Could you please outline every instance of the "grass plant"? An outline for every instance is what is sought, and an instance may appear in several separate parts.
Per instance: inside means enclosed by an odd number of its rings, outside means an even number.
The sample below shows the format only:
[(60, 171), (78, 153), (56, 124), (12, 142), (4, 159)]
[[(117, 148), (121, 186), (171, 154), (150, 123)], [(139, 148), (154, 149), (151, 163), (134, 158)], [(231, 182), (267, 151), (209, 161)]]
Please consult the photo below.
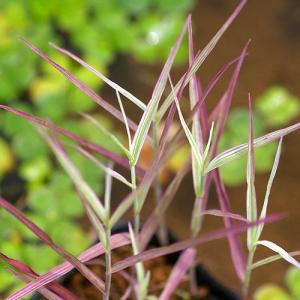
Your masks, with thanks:
[[(55, 45), (51, 44), (56, 50), (74, 60), (82, 66), (96, 75), (113, 89), (116, 94), (115, 105), (107, 101), (32, 44), (22, 38), (25, 44), (116, 119), (123, 124), (127, 142), (123, 143), (117, 136), (104, 130), (102, 125), (89, 115), (83, 115), (122, 150), (123, 155), (117, 154), (98, 144), (93, 143), (51, 122), (30, 114), (2, 104), (0, 108), (20, 116), (34, 124), (56, 156), (66, 173), (70, 177), (86, 211), (87, 215), (97, 234), (99, 242), (76, 257), (59, 246), (40, 228), (33, 223), (23, 213), (0, 197), (0, 206), (19, 220), (45, 243), (64, 258), (65, 262), (41, 275), (37, 274), (23, 263), (0, 253), (0, 260), (3, 267), (20, 279), (25, 282), (25, 286), (8, 296), (8, 300), (19, 299), (33, 292), (39, 292), (49, 299), (74, 299), (78, 298), (55, 281), (75, 268), (101, 292), (105, 300), (110, 299), (111, 281), (113, 274), (134, 266), (136, 273), (136, 282), (131, 288), (136, 299), (143, 300), (154, 298), (148, 288), (152, 273), (144, 271), (143, 261), (181, 251), (180, 257), (174, 266), (159, 299), (169, 299), (184, 276), (195, 267), (196, 248), (202, 244), (222, 238), (228, 238), (233, 266), (242, 285), (243, 295), (247, 296), (252, 270), (280, 257), (299, 268), (300, 264), (290, 254), (273, 242), (260, 239), (264, 225), (279, 220), (283, 215), (267, 215), (267, 210), (271, 188), (279, 162), (283, 137), (300, 128), (299, 123), (267, 134), (256, 139), (253, 135), (252, 102), (249, 98), (249, 142), (218, 153), (218, 146), (223, 133), (240, 71), (248, 52), (249, 40), (238, 58), (225, 65), (204, 90), (196, 73), (246, 3), (242, 0), (228, 19), (204, 49), (194, 54), (194, 49), (191, 16), (188, 17), (163, 67), (148, 103), (146, 104), (72, 53)], [(147, 245), (154, 234), (161, 232), (161, 238), (165, 232), (165, 215), (183, 179), (190, 172), (192, 172), (194, 189), (194, 207), (191, 215), (190, 238), (148, 250)], [(219, 167), (248, 154), (247, 175), (246, 217), (232, 211), (230, 201), (219, 173)], [(255, 168), (254, 155), (255, 149), (278, 140), (279, 144), (260, 215), (255, 191)], [(77, 152), (106, 172), (104, 200), (100, 198), (88, 184), (68, 154), (67, 149)], [(168, 162), (172, 154), (186, 144), (190, 145), (190, 153), (185, 163), (166, 187), (160, 186), (159, 175)], [(172, 66), (186, 34), (188, 34), (189, 58), (189, 66), (178, 82), (173, 84), (171, 73)], [(231, 66), (235, 66), (227, 88), (210, 114), (204, 100), (222, 76)], [(111, 205), (112, 182), (114, 178), (129, 188), (128, 194), (113, 211)], [(105, 278), (100, 278), (84, 264), (102, 253), (105, 257)], [(127, 211), (133, 211), (133, 228), (129, 223), (129, 233), (119, 234), (112, 234), (113, 226), (120, 222)], [(224, 219), (224, 227), (208, 233), (202, 233), (201, 229), (205, 224), (205, 217), (211, 215)], [(150, 166), (146, 171), (139, 166), (140, 157), (146, 142), (152, 144), (154, 156)], [(112, 264), (112, 250), (127, 244), (132, 246), (133, 255)], [(149, 214), (144, 223), (141, 222), (141, 212), (145, 203), (150, 197), (151, 187), (155, 192), (156, 201), (155, 208)], [(124, 101), (130, 101), (143, 113), (137, 124), (127, 117)], [(254, 262), (255, 250), (260, 244), (276, 252), (277, 256)], [(207, 206), (209, 190), (213, 183), (216, 188), (220, 209), (208, 210)], [(183, 91), (189, 88), (189, 115), (185, 117), (181, 107), (184, 103)], [(177, 115), (181, 126), (174, 138), (169, 139), (170, 129)], [(247, 254), (244, 249), (239, 234), (247, 232)], [(130, 178), (115, 169), (115, 165), (130, 172)], [(68, 143), (62, 141), (61, 134), (69, 139)], [(103, 163), (99, 158), (105, 158), (108, 163)], [(162, 134), (157, 128), (163, 127)]]

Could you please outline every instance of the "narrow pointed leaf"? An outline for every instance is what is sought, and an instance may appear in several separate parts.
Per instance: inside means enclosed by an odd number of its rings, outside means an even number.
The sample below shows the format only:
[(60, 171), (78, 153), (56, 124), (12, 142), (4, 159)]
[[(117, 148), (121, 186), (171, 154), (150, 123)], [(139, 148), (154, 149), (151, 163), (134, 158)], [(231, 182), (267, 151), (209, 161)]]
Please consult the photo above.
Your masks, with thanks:
[(187, 249), (181, 254), (178, 260), (173, 268), (163, 291), (159, 298), (159, 300), (166, 300), (171, 299), (171, 297), (174, 293), (177, 287), (178, 286), (189, 269), (193, 264), (194, 260), (196, 256), (196, 250), (194, 249)]
[[(265, 265), (271, 263), (280, 259), (282, 259), (282, 256), (280, 255), (273, 255), (271, 256), (266, 258), (258, 261), (252, 264), (251, 268), (252, 270)], [(288, 253), (290, 257), (298, 256), (300, 255), (300, 251), (293, 251), (295, 252), (290, 252)]]
[(130, 155), (128, 150), (126, 148), (121, 142), (114, 134), (110, 132), (98, 122), (97, 121), (97, 120), (90, 115), (85, 113), (80, 113), (84, 118), (88, 120), (93, 124), (103, 133), (113, 141), (115, 145), (119, 147), (119, 149), (127, 155), (127, 156)]
[(235, 88), (237, 84), (237, 82), (241, 69), (242, 66), (246, 56), (247, 50), (249, 46), (250, 42), (250, 39), (246, 44), (242, 51), (242, 52), (238, 60), (228, 87), (227, 90), (224, 95), (224, 99), (223, 100), (223, 96), (220, 101), (220, 105), (217, 105), (218, 111), (217, 115), (217, 119), (215, 121), (217, 130), (216, 131), (215, 138), (212, 144), (211, 155), (213, 157), (214, 157), (217, 150), (218, 145), (224, 129), (229, 112), (233, 97)]
[(256, 243), (258, 245), (262, 245), (279, 254), (281, 257), (282, 258), (297, 268), (300, 269), (300, 263), (296, 260), (286, 251), (282, 248), (276, 244), (270, 241), (262, 240), (261, 240)]
[(199, 237), (185, 240), (163, 247), (150, 249), (120, 261), (114, 264), (112, 268), (112, 273), (115, 273), (134, 265), (139, 262), (141, 262), (184, 250), (188, 248), (192, 248), (208, 242), (223, 238), (230, 234), (233, 235), (238, 234), (245, 231), (250, 227), (255, 226), (262, 222), (267, 223), (279, 220), (283, 216), (278, 214), (270, 216), (263, 220), (258, 221), (231, 227), (232, 228), (226, 229), (215, 230), (209, 233), (203, 234)]
[[(58, 126), (50, 122), (33, 115), (21, 111), (5, 105), (0, 104), (0, 108), (15, 114), (29, 121), (34, 124), (37, 124), (50, 129), (58, 133), (62, 134), (77, 143), (93, 151), (126, 168), (129, 169), (129, 165), (127, 159), (124, 158), (115, 153), (108, 150), (104, 148), (99, 145), (89, 142), (72, 132)], [(141, 169), (137, 168), (137, 172), (139, 175), (144, 172)]]
[(171, 50), (168, 58), (165, 64), (155, 87), (150, 101), (147, 106), (146, 110), (144, 112), (134, 136), (132, 143), (132, 150), (131, 152), (133, 159), (132, 165), (135, 165), (138, 159), (149, 129), (157, 112), (158, 105), (166, 85), (171, 68), (184, 35), (187, 27), (187, 21), (186, 21), (181, 31), (177, 40)]
[(233, 219), (244, 222), (247, 222), (247, 219), (244, 217), (238, 214), (228, 212), (224, 212), (220, 210), (216, 209), (209, 209), (204, 211), (203, 212), (202, 210), (201, 215), (209, 215), (213, 216), (224, 217), (228, 218)]
[[(247, 190), (246, 205), (247, 219), (249, 222), (257, 220), (257, 205), (255, 185), (255, 163), (253, 138), (253, 117), (251, 99), (249, 94), (249, 134), (248, 149), (247, 172)], [(252, 248), (256, 241), (257, 228), (250, 228), (247, 232), (247, 241), (248, 249), (250, 252)]]
[[(199, 68), (211, 52), (222, 36), (243, 8), (247, 1), (246, 0), (242, 0), (236, 8), (228, 19), (211, 40), (205, 47), (202, 51), (199, 51), (196, 55), (192, 66), (189, 70), (187, 76), (182, 77), (179, 81), (174, 87), (175, 93), (177, 93), (181, 85), (186, 86)], [(161, 120), (168, 109), (172, 102), (173, 96), (171, 92), (170, 94), (164, 102), (159, 111), (157, 117), (157, 121)]]
[[(248, 144), (246, 143), (231, 148), (219, 154), (211, 161), (206, 169), (206, 172), (210, 172), (212, 170), (216, 168), (218, 168), (224, 164), (236, 159), (244, 154), (248, 149)], [(300, 123), (298, 123), (288, 127), (271, 132), (265, 135), (258, 138), (254, 139), (254, 147), (260, 147), (281, 138), (288, 134), (297, 130), (300, 128)]]
[(121, 111), (124, 121), (127, 135), (128, 139), (129, 150), (130, 148), (131, 150), (132, 144), (132, 140), (130, 130), (128, 123), (127, 118), (124, 107), (123, 106), (121, 98), (118, 92), (116, 92), (118, 101)]
[[(239, 237), (231, 234), (228, 235), (228, 240), (230, 248), (231, 259), (237, 275), (242, 282), (244, 277), (246, 266), (245, 254), (244, 252)], [(231, 212), (231, 208), (229, 199), (223, 182), (221, 181), (219, 171), (215, 170), (213, 176), (216, 186), (219, 203), (222, 212), (226, 214)], [(225, 228), (230, 228), (234, 225), (233, 220), (227, 217), (224, 217)]]
[(146, 106), (143, 102), (126, 90), (117, 84), (112, 81), (100, 72), (91, 66), (74, 54), (69, 51), (58, 46), (53, 43), (49, 42), (50, 46), (57, 50), (61, 53), (71, 58), (76, 61), (87, 69), (93, 73), (111, 87), (131, 101), (137, 106), (143, 110), (145, 110)]
[(107, 174), (118, 180), (126, 185), (131, 188), (132, 186), (132, 184), (123, 176), (121, 174), (106, 166), (94, 156), (80, 146), (72, 145), (73, 149), (74, 148), (80, 153), (84, 156), (91, 161), (95, 163), (95, 165), (105, 172)]
[[(0, 259), (1, 259), (7, 263), (12, 269), (12, 271), (17, 270), (12, 273), (16, 276), (19, 275), (24, 274), (24, 276), (18, 276), (22, 281), (26, 282), (26, 283), (31, 281), (31, 280), (39, 277), (40, 276), (29, 267), (29, 266), (22, 262), (14, 259), (10, 258), (2, 253), (0, 253)], [(69, 300), (78, 300), (78, 298), (68, 290), (59, 284), (55, 282), (53, 282), (46, 286), (57, 295), (61, 297), (57, 297), (57, 298)]]
[[(198, 110), (198, 112), (194, 115), (193, 120), (193, 127), (192, 132), (198, 148), (201, 153), (203, 152), (203, 138), (200, 123), (200, 110)], [(200, 92), (198, 88), (198, 84), (196, 74), (193, 74), (192, 78), (189, 84), (189, 88), (190, 104), (192, 110), (195, 106), (200, 100)], [(194, 49), (193, 38), (192, 23), (190, 19), (188, 23), (189, 45), (189, 63), (191, 67), (191, 65), (194, 59)]]
[[(279, 163), (281, 153), (282, 143), (282, 139), (283, 141), (282, 137), (279, 142), (278, 148), (276, 154), (270, 176), (268, 182), (265, 196), (263, 205), (260, 216), (261, 219), (265, 218), (267, 214), (267, 210), (268, 206), (269, 198), (272, 186), (277, 170)], [(258, 226), (257, 231), (257, 235), (256, 239), (259, 240), (261, 234), (263, 229), (263, 224), (262, 224)]]
[(192, 133), (188, 127), (184, 119), (184, 117), (181, 111), (181, 109), (176, 95), (174, 92), (173, 86), (171, 81), (170, 79), (170, 83), (173, 93), (174, 99), (177, 109), (180, 121), (187, 138), (190, 144), (190, 146), (192, 150), (192, 152), (195, 158), (195, 161), (201, 169), (202, 161), (202, 157), (200, 151), (200, 150), (197, 145), (196, 141)]
[(95, 212), (101, 221), (103, 222), (107, 219), (106, 213), (104, 207), (99, 199), (95, 193), (84, 180), (78, 170), (69, 158), (64, 149), (62, 145), (58, 139), (54, 137), (50, 137), (46, 132), (42, 132), (43, 136), (53, 151), (59, 161), (67, 173), (86, 200)]
[[(56, 63), (47, 56), (37, 48), (30, 43), (22, 37), (20, 39), (33, 51), (43, 59), (51, 65), (63, 75), (72, 83), (77, 87), (85, 94), (90, 98), (93, 100), (108, 112), (117, 119), (123, 122), (123, 118), (121, 113), (115, 108), (103, 99), (87, 86), (68, 71)], [(129, 120), (129, 125), (134, 131), (137, 127), (136, 125), (133, 121)]]
[[(200, 121), (201, 119), (201, 125), (203, 133), (206, 132), (206, 135), (208, 135), (209, 128), (209, 124), (213, 123), (212, 122), (217, 120), (216, 114), (217, 116), (219, 109), (215, 111), (215, 109), (211, 114), (209, 120), (208, 119), (207, 112), (204, 104), (206, 98), (221, 78), (226, 72), (229, 68), (231, 66), (236, 63), (240, 60), (240, 57), (237, 58), (224, 65), (214, 78), (212, 79), (203, 93), (201, 93), (201, 99), (196, 104), (187, 120), (188, 127), (192, 122), (194, 117), (197, 112), (200, 111), (201, 116)], [(182, 140), (183, 136), (182, 131), (182, 127), (180, 127), (178, 131), (174, 136), (170, 143), (174, 143), (179, 140), (179, 141)], [(197, 79), (197, 90), (201, 88), (199, 86), (200, 84), (198, 80)], [(198, 95), (201, 92), (197, 92)], [(225, 96), (224, 94), (224, 100), (225, 98), (226, 94)]]
[[(61, 247), (54, 243), (52, 239), (43, 231), (37, 226), (28, 219), (25, 215), (4, 199), (0, 196), (0, 206), (4, 208), (8, 212), (19, 220), (39, 238), (61, 256), (68, 261), (81, 272), (83, 276), (84, 276), (96, 287), (102, 292), (104, 293), (104, 286), (105, 288), (104, 282), (100, 279), (91, 271), (75, 257), (69, 253)], [(8, 297), (7, 300), (10, 300), (14, 298)]]
[[(64, 298), (59, 296), (55, 293), (50, 290), (45, 288), (42, 288), (37, 291), (40, 295), (44, 296), (45, 299), (52, 300), (60, 300), (69, 299), (66, 297)], [(26, 283), (30, 282), (30, 280), (26, 276), (21, 274), (21, 273), (16, 272), (14, 269), (10, 268), (8, 268), (8, 271), (17, 278), (22, 281)]]
[[(32, 292), (37, 290), (42, 287), (60, 278), (69, 272), (74, 269), (74, 265), (68, 262), (64, 262), (50, 270), (46, 273), (40, 276), (40, 277), (29, 283), (20, 289), (10, 296), (7, 300), (19, 299)], [(93, 259), (103, 254), (105, 250), (102, 244), (98, 243), (82, 253), (78, 258), (78, 260), (84, 263)], [(123, 233), (121, 234), (116, 234), (111, 237), (111, 248), (115, 249), (122, 246), (130, 244), (130, 239), (127, 233)]]

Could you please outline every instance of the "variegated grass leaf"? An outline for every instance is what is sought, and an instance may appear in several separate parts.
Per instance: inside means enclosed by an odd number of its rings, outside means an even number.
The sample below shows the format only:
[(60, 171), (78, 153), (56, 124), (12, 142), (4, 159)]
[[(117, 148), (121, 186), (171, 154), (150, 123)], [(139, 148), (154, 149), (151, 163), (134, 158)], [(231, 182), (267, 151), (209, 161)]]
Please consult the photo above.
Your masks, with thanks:
[[(186, 86), (202, 64), (214, 48), (222, 36), (234, 20), (238, 15), (246, 3), (246, 0), (242, 0), (224, 24), (218, 31), (215, 35), (202, 51), (199, 51), (196, 55), (192, 65), (189, 69), (187, 74), (182, 77), (175, 86), (174, 90), (176, 94), (179, 90), (181, 85)], [(173, 93), (172, 91), (163, 103), (156, 116), (156, 120), (159, 121), (161, 120), (171, 104), (173, 100)]]
[[(129, 169), (128, 160), (121, 156), (111, 151), (106, 149), (99, 145), (86, 140), (74, 133), (56, 125), (48, 121), (22, 111), (15, 109), (11, 107), (0, 104), (0, 108), (12, 113), (16, 114), (22, 118), (27, 120), (33, 124), (40, 125), (50, 129), (56, 133), (59, 133), (69, 138), (75, 142), (75, 143), (79, 144), (84, 147), (105, 157), (106, 158), (115, 162), (121, 166), (125, 167), (125, 168)], [(137, 175), (141, 176), (140, 175), (144, 173), (144, 171), (137, 167)]]
[(117, 137), (117, 136), (110, 132), (103, 126), (102, 127), (101, 123), (96, 120), (92, 115), (84, 113), (81, 112), (80, 115), (91, 122), (91, 123), (95, 125), (95, 127), (99, 129), (103, 134), (110, 138), (111, 142), (112, 140), (116, 146), (129, 158), (130, 158), (130, 153), (128, 150)]
[[(220, 167), (224, 164), (229, 162), (238, 158), (244, 154), (248, 151), (248, 145), (249, 144), (245, 143), (231, 148), (219, 154), (211, 161), (206, 169), (206, 172), (210, 172), (210, 171)], [(274, 131), (253, 140), (254, 147), (260, 147), (281, 138), (290, 133), (299, 129), (300, 127), (300, 123), (298, 123), (288, 127)]]
[[(247, 187), (246, 206), (247, 219), (250, 223), (257, 219), (257, 204), (255, 186), (255, 162), (254, 153), (253, 138), (254, 140), (253, 133), (253, 119), (251, 99), (249, 94), (249, 134), (248, 149), (247, 172)], [(256, 236), (257, 228), (250, 228), (247, 232), (247, 242), (248, 250), (251, 252), (256, 241)]]
[[(40, 275), (33, 271), (29, 266), (22, 262), (11, 258), (7, 256), (0, 252), (0, 267), (3, 263), (3, 268), (7, 268), (12, 274), (24, 282), (27, 283), (39, 277)], [(58, 283), (53, 282), (48, 285), (38, 290), (39, 293), (43, 295), (48, 299), (54, 299), (59, 300), (65, 299), (74, 300), (78, 300), (80, 299), (70, 291)]]
[(74, 54), (69, 51), (58, 46), (51, 42), (48, 44), (61, 53), (71, 58), (87, 69), (93, 73), (111, 87), (118, 93), (122, 94), (124, 96), (131, 101), (138, 107), (143, 110), (145, 110), (146, 106), (144, 103), (135, 96), (114, 82), (112, 81), (103, 74)]
[(256, 242), (256, 245), (262, 245), (277, 253), (281, 256), (281, 258), (285, 260), (297, 268), (300, 269), (300, 263), (296, 260), (286, 251), (284, 249), (273, 242), (265, 240), (261, 240)]
[[(136, 271), (137, 275), (138, 285), (137, 287), (138, 291), (137, 291), (139, 296), (138, 299), (147, 299), (149, 281), (150, 279), (150, 275), (149, 270), (146, 275), (144, 267), (142, 263), (137, 263), (135, 266)], [(136, 255), (140, 252), (138, 242), (136, 238), (135, 234), (130, 223), (128, 223), (129, 235), (130, 233), (131, 242), (133, 250), (133, 254)]]
[(121, 111), (123, 117), (126, 130), (128, 141), (129, 153), (131, 156), (132, 139), (129, 126), (128, 123), (127, 117), (123, 105), (120, 95), (118, 91), (116, 91), (116, 93), (118, 101)]
[(59, 161), (78, 189), (82, 194), (96, 214), (103, 223), (103, 224), (108, 225), (109, 216), (107, 216), (105, 209), (103, 205), (97, 196), (82, 177), (80, 173), (75, 166), (71, 161), (65, 151), (62, 145), (57, 138), (52, 137), (44, 131), (40, 130), (41, 133), (53, 151)]
[[(27, 295), (32, 292), (36, 291), (42, 287), (47, 285), (60, 278), (74, 269), (73, 264), (67, 261), (51, 269), (47, 272), (31, 282), (12, 294), (8, 299), (13, 300), (19, 299)], [(103, 244), (98, 243), (82, 253), (82, 254), (78, 256), (78, 260), (83, 263), (85, 263), (103, 254), (105, 251)], [(111, 241), (111, 248), (113, 249), (121, 247), (130, 244), (130, 239), (127, 232), (120, 234), (116, 234), (112, 236)]]
[(165, 64), (153, 91), (152, 96), (144, 112), (134, 136), (132, 143), (132, 152), (131, 150), (132, 158), (131, 165), (135, 166), (139, 158), (140, 153), (147, 135), (149, 129), (156, 115), (158, 106), (163, 92), (165, 88), (171, 68), (181, 43), (187, 27), (187, 21), (186, 21), (174, 45), (171, 50), (168, 58)]
[[(3, 198), (0, 197), (0, 206), (4, 208), (8, 212), (20, 221), (33, 233), (46, 244), (54, 250), (58, 254), (73, 265), (81, 274), (85, 277), (100, 291), (104, 294), (104, 288), (105, 286), (103, 281), (99, 278), (81, 262), (74, 256), (55, 243), (44, 231), (28, 219), (24, 214)], [(14, 294), (7, 298), (7, 300), (17, 299)]]
[[(115, 108), (101, 97), (97, 94), (91, 89), (78, 79), (72, 74), (61, 66), (56, 63), (52, 60), (40, 50), (22, 37), (19, 38), (33, 51), (52, 66), (63, 75), (73, 84), (77, 87), (90, 98), (103, 108), (113, 116), (117, 119), (123, 122), (122, 114)], [(137, 126), (133, 121), (129, 120), (128, 119), (129, 126), (134, 130), (136, 130)]]
[[(282, 256), (278, 254), (277, 255), (273, 255), (271, 256), (258, 261), (252, 264), (251, 269), (252, 270), (265, 265), (276, 261), (283, 258), (282, 257)], [(300, 255), (300, 251), (293, 251), (288, 253), (290, 257), (298, 256)]]
[[(264, 200), (262, 209), (261, 210), (260, 218), (262, 219), (266, 217), (270, 194), (273, 183), (277, 170), (279, 163), (281, 152), (283, 138), (280, 138), (279, 144), (277, 150), (273, 165), (269, 179), (267, 185), (267, 187)], [(257, 231), (257, 235), (256, 240), (259, 240), (261, 234), (264, 226), (262, 224), (258, 226)]]
[(159, 300), (166, 300), (171, 299), (171, 297), (174, 293), (177, 287), (180, 283), (187, 272), (193, 264), (196, 256), (196, 250), (194, 249), (188, 249), (184, 251), (183, 251), (180, 256), (172, 270), (172, 271), (164, 288), (164, 289), (159, 298)]
[(115, 273), (125, 269), (134, 265), (137, 263), (163, 256), (184, 250), (188, 248), (192, 248), (208, 242), (223, 238), (227, 236), (228, 234), (235, 235), (245, 231), (250, 227), (256, 226), (262, 222), (267, 223), (277, 221), (282, 218), (282, 214), (278, 214), (276, 215), (268, 216), (266, 219), (234, 226), (228, 229), (223, 229), (215, 230), (211, 232), (204, 234), (196, 238), (189, 239), (180, 241), (175, 243), (168, 246), (161, 247), (148, 250), (141, 252), (138, 254), (127, 258), (117, 262), (113, 265), (112, 272)]
[(87, 151), (83, 148), (79, 146), (73, 145), (70, 146), (72, 147), (78, 151), (81, 154), (91, 161), (95, 163), (95, 165), (105, 172), (107, 174), (108, 174), (119, 181), (123, 183), (127, 186), (131, 188), (132, 188), (132, 184), (123, 176), (119, 173), (115, 171), (107, 166), (106, 166), (99, 160), (93, 155), (89, 152)]

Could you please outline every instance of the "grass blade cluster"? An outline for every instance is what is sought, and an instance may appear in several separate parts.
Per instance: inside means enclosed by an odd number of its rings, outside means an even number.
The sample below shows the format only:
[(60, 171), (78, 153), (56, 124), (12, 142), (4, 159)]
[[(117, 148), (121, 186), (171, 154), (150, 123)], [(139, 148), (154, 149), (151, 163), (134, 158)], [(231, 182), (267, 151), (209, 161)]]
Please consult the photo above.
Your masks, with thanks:
[[(177, 252), (181, 252), (158, 299), (164, 300), (170, 299), (183, 278), (188, 276), (192, 283), (198, 246), (208, 242), (223, 238), (228, 239), (233, 266), (243, 285), (243, 291), (246, 296), (249, 287), (252, 271), (258, 267), (281, 258), (299, 268), (300, 264), (293, 256), (299, 252), (289, 253), (273, 242), (260, 239), (265, 224), (280, 220), (282, 215), (267, 215), (272, 185), (278, 168), (284, 136), (300, 128), (299, 123), (267, 134), (255, 139), (253, 131), (253, 117), (251, 100), (249, 95), (249, 134), (248, 143), (239, 145), (218, 153), (219, 143), (223, 134), (240, 72), (247, 53), (250, 41), (247, 42), (238, 58), (224, 65), (204, 88), (196, 73), (247, 2), (242, 0), (224, 24), (206, 46), (200, 51), (194, 52), (193, 34), (191, 16), (188, 16), (172, 48), (155, 85), (149, 103), (145, 103), (74, 54), (54, 44), (49, 44), (57, 51), (75, 61), (99, 78), (114, 90), (119, 108), (114, 107), (81, 81), (22, 37), (23, 42), (33, 51), (52, 66), (85, 94), (124, 125), (127, 138), (126, 142), (104, 128), (92, 115), (79, 113), (108, 139), (118, 147), (122, 155), (117, 154), (100, 145), (87, 141), (74, 133), (38, 117), (1, 104), (0, 108), (15, 114), (29, 121), (37, 128), (48, 144), (68, 176), (72, 181), (100, 242), (76, 257), (59, 246), (42, 230), (28, 219), (25, 215), (4, 199), (0, 197), (0, 206), (18, 219), (46, 244), (57, 252), (66, 261), (41, 275), (37, 274), (25, 264), (0, 253), (0, 264), (27, 284), (6, 299), (10, 300), (19, 299), (37, 291), (50, 299), (77, 299), (77, 297), (54, 282), (75, 268), (101, 292), (104, 300), (110, 300), (113, 274), (119, 272), (130, 284), (121, 299), (134, 295), (139, 300), (151, 299), (150, 283), (151, 273), (142, 265), (146, 261)], [(170, 244), (167, 243), (167, 233), (165, 216), (185, 177), (192, 172), (194, 205), (191, 213), (190, 238)], [(233, 211), (231, 203), (218, 168), (244, 155), (248, 156), (247, 171), (246, 217)], [(255, 187), (255, 149), (279, 139), (279, 144), (260, 213)], [(70, 151), (76, 151), (105, 173), (105, 188), (103, 197), (92, 189), (71, 159)], [(171, 73), (174, 61), (186, 34), (188, 38), (189, 56), (189, 65), (179, 81), (173, 84)], [(188, 145), (189, 151), (184, 162), (172, 179), (162, 185), (160, 178), (161, 172), (166, 169), (172, 156), (184, 145)], [(205, 101), (211, 92), (231, 66), (234, 66), (229, 83), (218, 102), (209, 114)], [(206, 215), (221, 217), (225, 223), (223, 228), (206, 233), (201, 232)], [(113, 228), (129, 210), (133, 213), (133, 228), (129, 222), (128, 233), (113, 235)], [(117, 207), (113, 210), (112, 200), (113, 178), (128, 189), (127, 196), (119, 201)], [(100, 255), (104, 256), (105, 275), (101, 279), (87, 267), (86, 263)], [(143, 112), (137, 124), (128, 118), (123, 103), (124, 97)], [(112, 251), (125, 245), (131, 245), (133, 254), (112, 264)], [(142, 152), (148, 145), (152, 147), (153, 157), (147, 170), (142, 169), (139, 164)], [(142, 224), (141, 215), (145, 202), (151, 196), (150, 189), (154, 189), (155, 206)], [(273, 251), (277, 254), (254, 263), (255, 250), (260, 245)], [(209, 194), (211, 187), (215, 187), (220, 209), (208, 209)], [(161, 246), (151, 249), (147, 247), (154, 234), (158, 234), (163, 242)], [(171, 129), (177, 115), (180, 127), (175, 135), (171, 137)], [(247, 258), (240, 237), (241, 233), (247, 233)], [(63, 144), (60, 139), (60, 134), (69, 137), (69, 143)], [(131, 276), (124, 270), (130, 267), (135, 269)], [(185, 103), (185, 89), (189, 90), (187, 103)], [(118, 166), (127, 169), (127, 173), (120, 172)], [(190, 108), (187, 119), (184, 105)], [(171, 91), (163, 98), (169, 84)]]

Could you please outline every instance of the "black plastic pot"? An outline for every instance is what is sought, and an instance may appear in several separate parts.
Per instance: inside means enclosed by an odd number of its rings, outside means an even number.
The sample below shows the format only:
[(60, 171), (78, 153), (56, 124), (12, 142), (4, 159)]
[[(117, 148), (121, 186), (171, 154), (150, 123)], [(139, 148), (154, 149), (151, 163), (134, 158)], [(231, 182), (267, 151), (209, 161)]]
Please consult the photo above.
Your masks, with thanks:
[[(221, 283), (211, 275), (208, 271), (202, 264), (198, 264), (196, 268), (196, 278), (198, 286), (204, 286), (208, 288), (209, 292), (209, 296), (206, 297), (205, 300), (241, 300), (242, 298), (238, 294)], [(119, 224), (113, 228), (112, 232), (113, 234), (120, 233), (128, 232), (128, 224)], [(174, 265), (180, 256), (180, 252), (179, 252), (168, 255), (167, 258), (168, 262), (172, 265)], [(150, 241), (149, 245), (153, 247), (160, 247), (161, 245), (157, 236), (155, 234)], [(168, 231), (168, 239), (169, 243), (174, 243), (178, 241), (175, 235), (170, 231)], [(38, 300), (45, 299), (37, 293), (30, 298), (33, 300)], [(75, 271), (71, 271), (65, 278), (62, 282), (68, 278)]]

